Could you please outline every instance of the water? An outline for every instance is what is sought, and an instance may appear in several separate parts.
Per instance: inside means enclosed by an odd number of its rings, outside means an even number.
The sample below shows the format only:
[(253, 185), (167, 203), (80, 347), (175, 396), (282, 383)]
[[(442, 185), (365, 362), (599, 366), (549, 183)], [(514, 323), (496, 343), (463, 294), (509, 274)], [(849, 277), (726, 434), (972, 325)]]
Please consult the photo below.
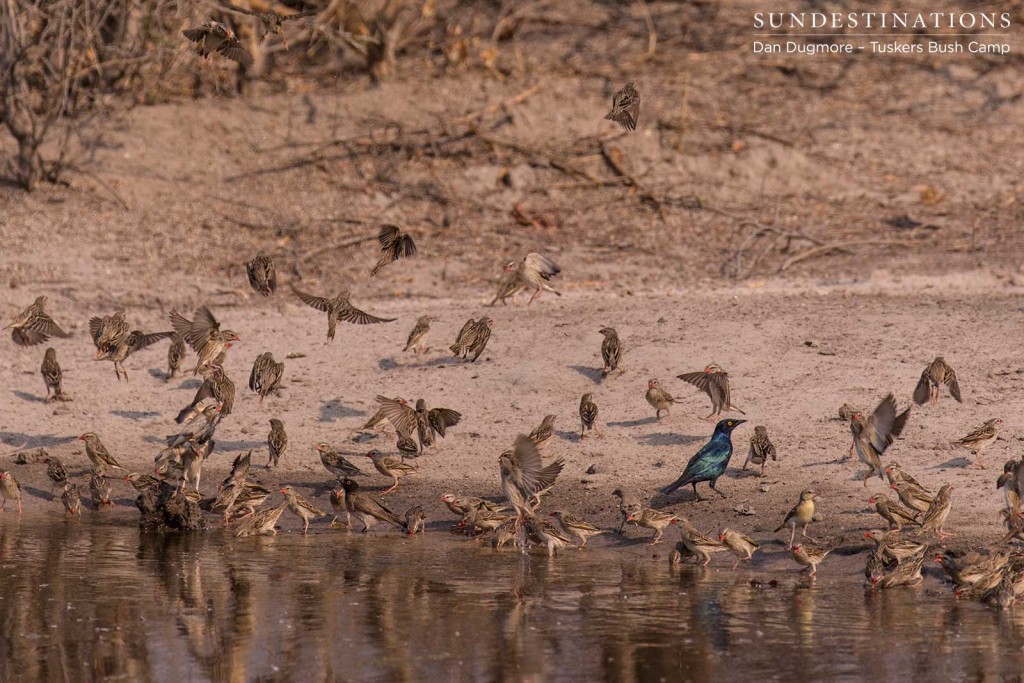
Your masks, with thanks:
[(855, 575), (830, 576), (825, 564), (814, 584), (792, 571), (763, 576), (780, 580), (778, 588), (752, 588), (749, 573), (687, 567), (671, 571), (666, 560), (613, 551), (568, 552), (552, 558), (497, 551), (437, 532), (411, 539), (332, 532), (313, 534), (282, 533), (273, 538), (236, 539), (218, 530), (191, 536), (142, 535), (126, 522), (27, 518), (0, 517), (0, 680), (250, 681), (255, 680), (363, 681), (487, 681), (520, 680), (633, 681), (730, 679), (807, 680), (1005, 680), (1018, 675), (1024, 665), (1024, 608), (1006, 613), (956, 598), (932, 579), (924, 589), (870, 594), (857, 585)]

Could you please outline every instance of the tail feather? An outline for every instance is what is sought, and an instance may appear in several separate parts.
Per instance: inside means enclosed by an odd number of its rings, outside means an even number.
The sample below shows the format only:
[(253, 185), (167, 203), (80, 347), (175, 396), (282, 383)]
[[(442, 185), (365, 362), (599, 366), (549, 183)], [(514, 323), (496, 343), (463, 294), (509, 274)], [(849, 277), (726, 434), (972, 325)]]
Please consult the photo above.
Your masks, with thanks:
[(691, 478), (685, 473), (676, 480), (676, 481), (660, 490), (660, 493), (664, 495), (669, 495), (676, 491), (679, 488), (690, 483), (691, 483)]

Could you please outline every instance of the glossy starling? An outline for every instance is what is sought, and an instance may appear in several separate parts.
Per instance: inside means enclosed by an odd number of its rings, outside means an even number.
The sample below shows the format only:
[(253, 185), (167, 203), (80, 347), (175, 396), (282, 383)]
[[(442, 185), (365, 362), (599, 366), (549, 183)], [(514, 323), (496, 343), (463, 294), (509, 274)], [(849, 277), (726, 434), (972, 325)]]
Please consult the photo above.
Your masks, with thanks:
[(697, 490), (697, 484), (704, 481), (709, 482), (710, 488), (724, 498), (725, 494), (716, 488), (716, 482), (725, 473), (733, 452), (731, 437), (732, 431), (746, 420), (725, 419), (718, 422), (711, 438), (688, 462), (682, 475), (674, 482), (660, 491), (664, 495), (670, 495), (683, 485), (692, 485), (697, 500), (703, 500)]

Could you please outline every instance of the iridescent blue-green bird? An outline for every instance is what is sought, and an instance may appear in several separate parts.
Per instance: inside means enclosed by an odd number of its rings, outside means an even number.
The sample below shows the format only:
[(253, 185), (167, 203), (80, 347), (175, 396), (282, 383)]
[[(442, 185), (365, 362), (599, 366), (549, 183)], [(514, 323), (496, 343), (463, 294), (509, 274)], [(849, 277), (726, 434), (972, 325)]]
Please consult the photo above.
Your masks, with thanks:
[(710, 488), (723, 497), (727, 496), (715, 487), (716, 482), (725, 472), (733, 453), (731, 434), (734, 429), (746, 421), (738, 419), (725, 419), (718, 422), (711, 438), (688, 462), (683, 474), (673, 483), (659, 491), (667, 496), (686, 484), (692, 485), (697, 500), (704, 500), (697, 491), (697, 484), (701, 482), (709, 482)]

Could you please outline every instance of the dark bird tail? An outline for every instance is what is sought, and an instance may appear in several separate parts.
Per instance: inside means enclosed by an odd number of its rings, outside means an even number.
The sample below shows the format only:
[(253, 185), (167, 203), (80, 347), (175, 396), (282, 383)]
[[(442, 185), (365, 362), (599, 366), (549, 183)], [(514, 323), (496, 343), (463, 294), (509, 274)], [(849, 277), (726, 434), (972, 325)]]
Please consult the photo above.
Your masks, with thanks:
[(676, 480), (676, 481), (660, 490), (661, 495), (669, 495), (675, 492), (679, 488), (690, 483), (691, 483), (690, 477), (685, 473)]
[(190, 404), (182, 409), (179, 413), (175, 419), (176, 424), (183, 424), (190, 411), (192, 410), (195, 404)]

